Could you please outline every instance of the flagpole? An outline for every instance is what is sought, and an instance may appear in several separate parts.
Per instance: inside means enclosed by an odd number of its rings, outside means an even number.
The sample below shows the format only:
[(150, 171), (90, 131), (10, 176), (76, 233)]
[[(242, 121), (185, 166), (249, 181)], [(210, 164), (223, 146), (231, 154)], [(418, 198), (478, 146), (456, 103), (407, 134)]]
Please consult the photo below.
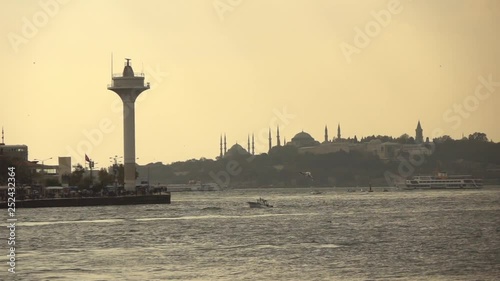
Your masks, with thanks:
[(92, 159), (89, 163), (90, 171), (90, 187), (93, 188), (93, 181), (92, 172), (93, 164)]
[(111, 81), (113, 81), (113, 51), (111, 54)]
[(87, 168), (86, 163), (89, 162), (89, 170), (90, 176), (91, 186), (92, 184), (92, 164), (90, 159), (86, 153), (85, 156), (85, 160), (84, 158), (85, 162), (84, 160), (85, 164), (85, 169)]

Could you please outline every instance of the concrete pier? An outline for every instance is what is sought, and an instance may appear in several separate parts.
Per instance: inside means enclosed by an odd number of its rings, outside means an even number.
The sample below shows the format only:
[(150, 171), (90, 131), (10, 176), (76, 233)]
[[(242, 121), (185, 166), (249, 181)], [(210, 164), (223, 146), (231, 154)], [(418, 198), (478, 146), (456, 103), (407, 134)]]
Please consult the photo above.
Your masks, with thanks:
[[(128, 196), (106, 197), (90, 197), (68, 198), (43, 199), (23, 200), (16, 201), (15, 208), (32, 208), (55, 207), (70, 207), (93, 206), (123, 205), (157, 204), (170, 204), (171, 200), (170, 193), (159, 195), (150, 195)], [(0, 209), (7, 209), (7, 202), (0, 202)]]

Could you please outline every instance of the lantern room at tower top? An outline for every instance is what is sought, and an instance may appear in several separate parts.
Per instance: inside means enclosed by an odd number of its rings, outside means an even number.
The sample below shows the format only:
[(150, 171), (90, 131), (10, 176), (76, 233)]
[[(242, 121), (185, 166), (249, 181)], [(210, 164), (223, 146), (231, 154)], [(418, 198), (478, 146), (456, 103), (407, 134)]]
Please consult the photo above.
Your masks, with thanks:
[(108, 89), (112, 90), (122, 88), (145, 88), (149, 90), (150, 86), (149, 82), (145, 84), (144, 81), (145, 78), (144, 73), (134, 73), (130, 61), (131, 59), (126, 58), (125, 66), (122, 73), (112, 73), (112, 84), (108, 85)]

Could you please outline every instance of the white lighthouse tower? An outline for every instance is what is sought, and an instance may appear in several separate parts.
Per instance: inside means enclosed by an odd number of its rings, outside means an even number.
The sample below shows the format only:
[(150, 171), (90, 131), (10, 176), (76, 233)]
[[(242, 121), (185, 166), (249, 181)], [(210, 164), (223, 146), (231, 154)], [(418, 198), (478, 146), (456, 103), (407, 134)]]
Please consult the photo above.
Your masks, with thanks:
[(149, 83), (145, 84), (144, 81), (145, 78), (143, 73), (135, 74), (130, 64), (130, 59), (126, 59), (125, 66), (122, 75), (113, 75), (112, 80), (112, 84), (108, 86), (108, 90), (113, 91), (119, 95), (123, 102), (124, 135), (124, 175), (125, 191), (135, 191), (136, 184), (136, 180), (135, 176), (136, 172), (135, 153), (135, 113), (134, 104), (137, 97), (144, 91), (149, 89), (150, 87)]

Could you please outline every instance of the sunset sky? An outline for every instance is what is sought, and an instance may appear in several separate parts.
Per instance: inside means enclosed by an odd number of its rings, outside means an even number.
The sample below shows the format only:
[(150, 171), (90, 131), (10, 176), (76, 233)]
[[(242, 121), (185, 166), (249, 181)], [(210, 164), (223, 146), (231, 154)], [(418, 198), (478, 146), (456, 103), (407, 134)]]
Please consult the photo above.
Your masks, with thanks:
[(2, 2), (0, 33), (3, 38), (0, 43), (2, 85), (0, 123), (5, 129), (5, 144), (24, 144), (29, 146), (29, 159), (54, 158), (45, 164), (57, 164), (57, 156), (73, 156), (72, 163), (84, 163), (85, 152), (101, 167), (110, 165), (110, 156), (123, 156), (123, 125), (120, 98), (106, 87), (111, 81), (111, 53), (114, 57), (113, 72), (122, 72), (125, 58), (130, 58), (135, 72), (143, 72), (153, 88), (141, 94), (136, 104), (136, 154), (138, 163), (160, 162), (167, 163), (201, 157), (212, 158), (219, 155), (219, 135), (226, 133), (229, 147), (237, 142), (246, 148), (248, 134), (255, 134), (256, 153), (267, 152), (267, 132), (270, 126), (275, 136), (276, 125), (280, 126), (281, 137), (289, 140), (302, 129), (323, 142), (325, 124), (329, 129), (329, 138), (334, 137), (340, 122), (343, 137), (382, 135), (400, 136), (405, 133), (414, 136), (418, 120), (422, 123), (424, 138), (446, 134), (456, 138), (479, 131), (495, 141), (500, 141), (499, 117), (500, 103), (500, 0), (424, 0), (420, 1), (354, 0), (160, 0), (154, 1), (40, 0), (36, 1), (6, 1)]

